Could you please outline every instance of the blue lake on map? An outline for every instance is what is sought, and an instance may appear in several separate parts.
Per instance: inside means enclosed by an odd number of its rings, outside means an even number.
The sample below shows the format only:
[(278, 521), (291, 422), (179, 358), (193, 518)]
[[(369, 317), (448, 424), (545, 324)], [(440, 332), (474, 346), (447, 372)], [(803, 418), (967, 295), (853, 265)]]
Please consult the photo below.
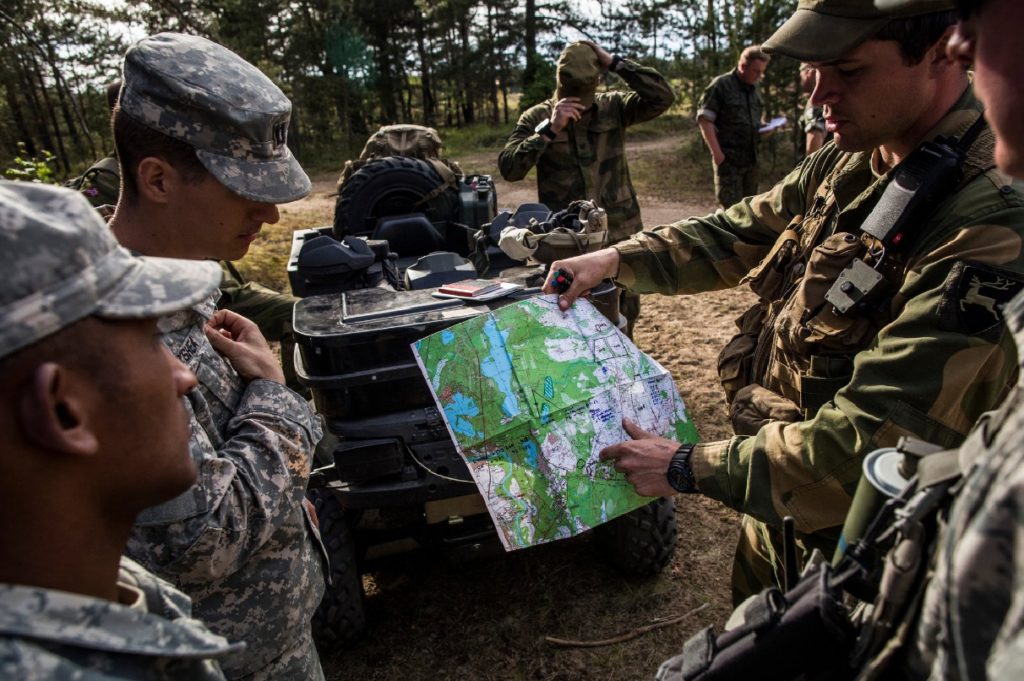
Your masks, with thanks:
[(502, 405), (502, 412), (508, 417), (513, 417), (521, 414), (515, 394), (512, 380), (513, 372), (512, 365), (506, 349), (507, 332), (499, 331), (495, 318), (491, 317), (484, 324), (483, 330), (487, 338), (489, 349), (489, 354), (483, 358), (480, 365), (482, 374), (496, 383), (500, 392), (505, 396)]
[(455, 393), (452, 397), (452, 401), (444, 407), (446, 417), (453, 430), (463, 435), (470, 437), (482, 436), (482, 433), (478, 433), (473, 425), (468, 419), (476, 416), (481, 412), (473, 399), (461, 393)]

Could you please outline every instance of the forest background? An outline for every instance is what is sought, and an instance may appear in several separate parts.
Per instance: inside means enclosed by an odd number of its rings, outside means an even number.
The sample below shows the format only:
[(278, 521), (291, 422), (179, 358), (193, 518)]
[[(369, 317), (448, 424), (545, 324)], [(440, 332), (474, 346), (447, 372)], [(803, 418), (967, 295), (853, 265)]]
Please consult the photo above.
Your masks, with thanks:
[[(711, 78), (732, 68), (744, 46), (764, 40), (795, 9), (795, 0), (393, 0), (151, 0), (143, 3), (117, 0), (6, 0), (0, 7), (0, 166), (47, 157), (56, 180), (76, 174), (112, 149), (104, 85), (118, 77), (121, 57), (131, 41), (165, 29), (202, 35), (227, 46), (266, 72), (295, 103), (288, 143), (304, 166), (312, 170), (335, 169), (357, 154), (369, 133), (385, 123), (412, 122), (436, 127), (455, 148), (488, 147), (504, 140), (522, 109), (553, 95), (556, 56), (569, 41), (587, 37), (616, 53), (655, 67), (669, 79), (677, 94), (676, 117), (691, 121), (695, 103)], [(762, 84), (768, 114), (794, 116), (800, 107), (797, 66), (791, 59), (776, 59)], [(768, 154), (783, 153), (790, 162), (799, 151), (796, 127), (767, 146)], [(607, 87), (624, 86), (618, 78), (608, 76)]]

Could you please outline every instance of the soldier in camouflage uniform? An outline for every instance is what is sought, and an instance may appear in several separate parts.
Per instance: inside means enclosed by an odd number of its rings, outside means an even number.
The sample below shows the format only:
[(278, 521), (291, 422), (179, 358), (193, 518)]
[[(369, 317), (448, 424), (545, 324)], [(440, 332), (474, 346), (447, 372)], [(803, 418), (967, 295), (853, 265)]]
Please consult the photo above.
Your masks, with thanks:
[[(311, 397), (309, 390), (298, 381), (293, 360), (295, 344), (291, 321), (296, 297), (280, 293), (258, 283), (246, 281), (231, 262), (222, 261), (223, 278), (220, 286), (221, 296), (217, 304), (218, 309), (232, 310), (256, 323), (265, 338), (280, 343), (281, 364), (288, 387), (307, 398)], [(69, 181), (64, 184), (79, 191), (107, 217), (111, 215), (119, 197), (120, 189), (120, 170), (116, 151), (94, 163), (84, 174)], [(107, 85), (108, 104), (112, 113), (117, 104), (122, 81), (118, 80)]]
[[(1024, 552), (1024, 446), (1020, 445), (1024, 424), (1024, 374), (1018, 366), (1019, 377), (1013, 392), (999, 410), (984, 417), (960, 450), (961, 467), (970, 460), (974, 462), (952, 508), (944, 534), (939, 537), (934, 574), (925, 593), (923, 609), (908, 654), (909, 677), (956, 681), (970, 679), (1018, 680), (1024, 677), (1024, 625), (1019, 608), (1024, 599)], [(1024, 5), (1017, 0), (958, 0), (963, 19), (949, 49), (966, 62), (974, 61), (975, 85), (997, 137), (995, 157), (1000, 169), (1024, 179), (1024, 126), (1019, 115), (1024, 102), (1024, 87), (1019, 80), (1005, 77), (1018, 71), (1024, 59), (1024, 45), (1008, 27), (1024, 25)], [(1024, 347), (1024, 294), (1016, 296), (1004, 311), (1019, 350)]]
[(157, 341), (157, 316), (185, 308), (216, 291), (219, 270), (211, 263), (133, 257), (121, 248), (85, 199), (73, 191), (38, 184), (0, 182), (0, 247), (5, 285), (0, 291), (0, 427), (5, 449), (0, 461), (0, 493), (4, 506), (0, 535), (0, 679), (116, 679), (182, 680), (224, 679), (216, 660), (241, 651), (191, 617), (188, 597), (121, 555), (135, 517), (146, 506), (170, 500), (195, 482), (197, 470), (188, 453), (188, 422), (181, 397), (196, 385), (195, 377)]
[[(610, 244), (622, 241), (643, 228), (638, 200), (630, 179), (625, 150), (625, 131), (629, 126), (655, 118), (667, 110), (675, 99), (668, 82), (656, 70), (608, 53), (588, 40), (569, 45), (560, 56), (557, 68), (557, 89), (553, 98), (530, 108), (521, 117), (498, 159), (499, 170), (504, 180), (515, 181), (523, 179), (532, 168), (537, 167), (538, 199), (554, 211), (564, 210), (574, 200), (591, 199), (607, 211)], [(613, 71), (632, 88), (632, 92), (595, 92), (604, 71)], [(620, 310), (627, 319), (630, 334), (640, 311), (639, 295), (623, 294)]]
[(728, 73), (716, 77), (705, 90), (698, 105), (697, 121), (702, 135), (712, 155), (716, 196), (721, 206), (726, 208), (746, 197), (757, 193), (758, 181), (757, 147), (761, 132), (764, 104), (757, 82), (763, 77), (770, 58), (759, 46), (751, 46), (743, 50), (737, 67)]
[[(907, 434), (948, 447), (959, 445), (976, 419), (1002, 399), (1016, 378), (1016, 350), (997, 309), (1021, 287), (1024, 197), (991, 165), (991, 133), (984, 130), (971, 146), (957, 190), (943, 198), (903, 246), (884, 255), (859, 227), (891, 179), (891, 170), (924, 140), (963, 134), (981, 115), (963, 67), (945, 58), (945, 36), (955, 18), (951, 0), (913, 0), (895, 14), (875, 9), (870, 0), (801, 0), (798, 11), (764, 47), (813, 63), (820, 76), (812, 101), (823, 104), (834, 143), (808, 158), (770, 191), (708, 216), (663, 226), (603, 251), (552, 264), (575, 276), (562, 306), (607, 276), (640, 292), (693, 293), (747, 283), (760, 295), (761, 303), (739, 319), (740, 331), (720, 355), (720, 375), (730, 400), (730, 415), (737, 435), (729, 440), (682, 447), (629, 426), (631, 440), (604, 451), (645, 495), (671, 494), (665, 471), (670, 461), (685, 473), (675, 487), (703, 493), (745, 513), (734, 571), (733, 592), (736, 601), (780, 580), (781, 518), (795, 517), (799, 548), (806, 554), (815, 546), (831, 556), (866, 454)], [(878, 269), (886, 291), (874, 303), (842, 315), (823, 297), (844, 269), (856, 261)], [(899, 35), (921, 51), (909, 55)], [(901, 102), (878, 111), (877, 101)]]
[[(201, 471), (199, 483), (177, 499), (141, 514), (128, 545), (128, 555), (179, 585), (193, 598), (196, 614), (216, 632), (249, 645), (245, 656), (226, 659), (222, 667), (229, 678), (317, 679), (323, 676), (311, 635), (310, 618), (323, 595), (324, 552), (304, 497), (311, 465), (311, 452), (321, 433), (319, 421), (307, 402), (284, 385), (284, 375), (255, 324), (228, 310), (215, 311), (216, 295), (189, 310), (160, 320), (164, 343), (198, 375), (199, 387), (188, 396), (192, 417), (191, 452)], [(194, 36), (163, 33), (139, 41), (126, 54), (123, 68), (124, 90), (112, 124), (123, 171), (123, 192), (110, 226), (123, 245), (142, 253), (229, 260), (242, 257), (263, 223), (274, 223), (280, 218), (275, 204), (297, 200), (309, 192), (311, 183), (285, 145), (291, 105), (281, 91), (257, 69), (223, 47)]]

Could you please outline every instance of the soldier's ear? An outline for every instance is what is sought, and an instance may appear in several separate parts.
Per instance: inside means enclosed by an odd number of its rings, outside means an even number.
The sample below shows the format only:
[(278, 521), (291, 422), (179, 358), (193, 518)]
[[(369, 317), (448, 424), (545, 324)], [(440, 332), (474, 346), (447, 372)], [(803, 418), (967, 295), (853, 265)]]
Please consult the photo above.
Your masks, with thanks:
[(139, 195), (148, 201), (160, 204), (166, 204), (170, 202), (170, 195), (173, 191), (177, 174), (168, 162), (158, 157), (149, 156), (141, 160), (136, 168), (136, 183)]
[(949, 53), (948, 46), (956, 31), (956, 25), (948, 27), (942, 35), (925, 55), (925, 59), (934, 67), (946, 67), (957, 64), (957, 58)]
[(28, 384), (18, 398), (18, 420), (27, 439), (47, 451), (75, 456), (92, 456), (98, 452), (99, 444), (90, 424), (88, 405), (88, 396), (82, 393), (83, 383), (72, 380), (67, 369), (54, 362), (46, 362), (36, 367)]

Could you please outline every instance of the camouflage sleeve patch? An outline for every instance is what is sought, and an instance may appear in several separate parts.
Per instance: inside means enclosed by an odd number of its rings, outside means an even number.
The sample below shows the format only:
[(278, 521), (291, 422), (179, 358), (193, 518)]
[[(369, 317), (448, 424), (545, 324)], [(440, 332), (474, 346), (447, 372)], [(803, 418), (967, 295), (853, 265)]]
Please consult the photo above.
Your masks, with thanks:
[(942, 330), (959, 332), (967, 335), (979, 337), (990, 342), (997, 342), (1005, 329), (1002, 307), (1024, 288), (1024, 278), (1019, 274), (1008, 270), (979, 263), (960, 261), (952, 267), (943, 287), (942, 299), (938, 308), (940, 319), (939, 325)]

